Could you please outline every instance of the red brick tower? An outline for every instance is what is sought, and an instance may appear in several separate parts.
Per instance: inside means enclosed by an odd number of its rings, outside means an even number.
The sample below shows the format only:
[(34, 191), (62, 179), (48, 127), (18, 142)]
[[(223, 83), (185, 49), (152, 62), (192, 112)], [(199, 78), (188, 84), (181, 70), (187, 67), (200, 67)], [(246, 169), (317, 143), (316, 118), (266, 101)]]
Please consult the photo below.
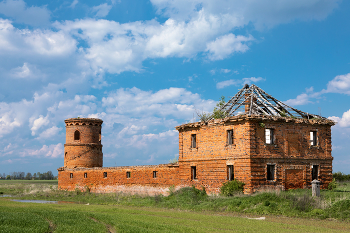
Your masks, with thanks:
[(66, 138), (64, 162), (64, 167), (70, 168), (85, 167), (103, 167), (103, 157), (101, 139), (101, 128), (103, 121), (99, 119), (89, 118), (71, 118), (65, 120), (66, 126)]

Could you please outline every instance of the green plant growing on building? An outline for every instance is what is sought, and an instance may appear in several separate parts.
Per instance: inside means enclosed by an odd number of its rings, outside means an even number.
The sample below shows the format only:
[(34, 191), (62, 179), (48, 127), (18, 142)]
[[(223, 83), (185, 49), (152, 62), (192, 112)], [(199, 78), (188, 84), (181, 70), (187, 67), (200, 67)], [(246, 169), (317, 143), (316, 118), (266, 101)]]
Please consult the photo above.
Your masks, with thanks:
[(237, 193), (243, 192), (244, 188), (244, 183), (235, 179), (234, 180), (225, 182), (220, 189), (222, 195), (225, 196), (232, 196)]

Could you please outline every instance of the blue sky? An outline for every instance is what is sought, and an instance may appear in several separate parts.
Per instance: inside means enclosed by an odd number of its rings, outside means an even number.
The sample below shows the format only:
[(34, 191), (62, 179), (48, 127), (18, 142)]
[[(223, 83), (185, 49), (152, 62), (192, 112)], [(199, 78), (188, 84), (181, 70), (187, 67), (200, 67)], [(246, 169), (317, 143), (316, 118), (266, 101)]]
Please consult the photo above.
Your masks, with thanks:
[(8, 174), (14, 171), (43, 172), (50, 170), (57, 174), (56, 168), (63, 166), (63, 154), (65, 139), (64, 119), (72, 117), (97, 117), (104, 120), (102, 135), (104, 166), (139, 165), (166, 163), (178, 155), (178, 134), (174, 127), (181, 124), (196, 120), (196, 111), (210, 112), (221, 96), (232, 97), (246, 83), (255, 84), (276, 98), (301, 110), (328, 117), (338, 122), (332, 129), (333, 153), (333, 172), (350, 173), (350, 9), (350, 1), (324, 0), (274, 0), (264, 1), (256, 0), (242, 1), (210, 0), (92, 1), (45, 1), (45, 5), (40, 1), (7, 0), (0, 3), (0, 173)]

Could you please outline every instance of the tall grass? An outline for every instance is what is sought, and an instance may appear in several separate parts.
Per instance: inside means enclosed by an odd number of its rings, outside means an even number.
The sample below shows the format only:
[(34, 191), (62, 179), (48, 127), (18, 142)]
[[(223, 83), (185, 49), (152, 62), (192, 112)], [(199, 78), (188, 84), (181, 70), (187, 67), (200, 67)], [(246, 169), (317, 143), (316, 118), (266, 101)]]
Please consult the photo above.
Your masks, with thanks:
[(280, 215), (294, 217), (319, 218), (320, 219), (332, 218), (349, 221), (350, 215), (350, 182), (341, 182), (335, 190), (321, 190), (321, 197), (312, 197), (311, 190), (296, 190), (282, 191), (268, 190), (250, 195), (237, 194), (230, 197), (218, 196), (208, 196), (204, 189), (200, 190), (193, 187), (188, 187), (175, 191), (169, 189), (170, 195), (166, 196), (159, 195), (154, 197), (146, 196), (131, 195), (123, 193), (113, 193), (101, 194), (86, 192), (82, 192), (78, 189), (72, 192), (60, 190), (55, 186), (47, 184), (38, 184), (37, 186), (30, 184), (25, 184), (21, 189), (23, 193), (16, 193), (16, 198), (67, 201), (79, 203), (90, 204), (130, 206), (145, 207), (143, 206), (173, 209), (199, 211), (232, 212), (246, 213), (260, 215)]

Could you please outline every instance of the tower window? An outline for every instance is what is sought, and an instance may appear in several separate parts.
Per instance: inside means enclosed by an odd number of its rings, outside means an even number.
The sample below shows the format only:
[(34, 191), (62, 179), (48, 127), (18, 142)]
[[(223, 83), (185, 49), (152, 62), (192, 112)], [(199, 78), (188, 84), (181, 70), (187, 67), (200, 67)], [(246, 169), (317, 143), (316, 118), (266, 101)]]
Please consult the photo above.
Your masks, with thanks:
[(191, 166), (191, 180), (196, 180), (197, 178), (196, 170), (196, 166)]
[(126, 178), (130, 178), (131, 176), (131, 172), (129, 171), (127, 172), (126, 173)]
[(274, 133), (273, 129), (271, 129), (267, 128), (269, 129), (265, 129), (265, 143), (268, 144), (273, 144), (274, 142), (273, 137), (274, 139)]
[(317, 146), (317, 131), (311, 131), (310, 134), (310, 145), (313, 146)]
[(103, 177), (106, 178), (107, 178), (107, 172), (103, 172)]
[(227, 130), (227, 145), (232, 145), (233, 143), (233, 130)]
[(153, 178), (157, 178), (157, 171), (153, 171)]
[(80, 133), (77, 129), (74, 133), (74, 140), (80, 140)]
[(99, 142), (101, 142), (101, 130), (99, 130)]
[(274, 164), (270, 165), (272, 164), (268, 164), (267, 167), (267, 180), (272, 181), (274, 181), (275, 177), (275, 166)]
[(196, 146), (196, 134), (191, 134), (191, 148), (196, 148), (197, 144)]
[(67, 156), (67, 152), (65, 152), (65, 159)]
[(227, 168), (227, 179), (231, 181), (232, 180), (234, 180), (234, 169), (233, 165), (228, 165)]
[(70, 178), (73, 178), (73, 173), (70, 173)]
[(84, 178), (87, 178), (87, 173), (84, 173)]

